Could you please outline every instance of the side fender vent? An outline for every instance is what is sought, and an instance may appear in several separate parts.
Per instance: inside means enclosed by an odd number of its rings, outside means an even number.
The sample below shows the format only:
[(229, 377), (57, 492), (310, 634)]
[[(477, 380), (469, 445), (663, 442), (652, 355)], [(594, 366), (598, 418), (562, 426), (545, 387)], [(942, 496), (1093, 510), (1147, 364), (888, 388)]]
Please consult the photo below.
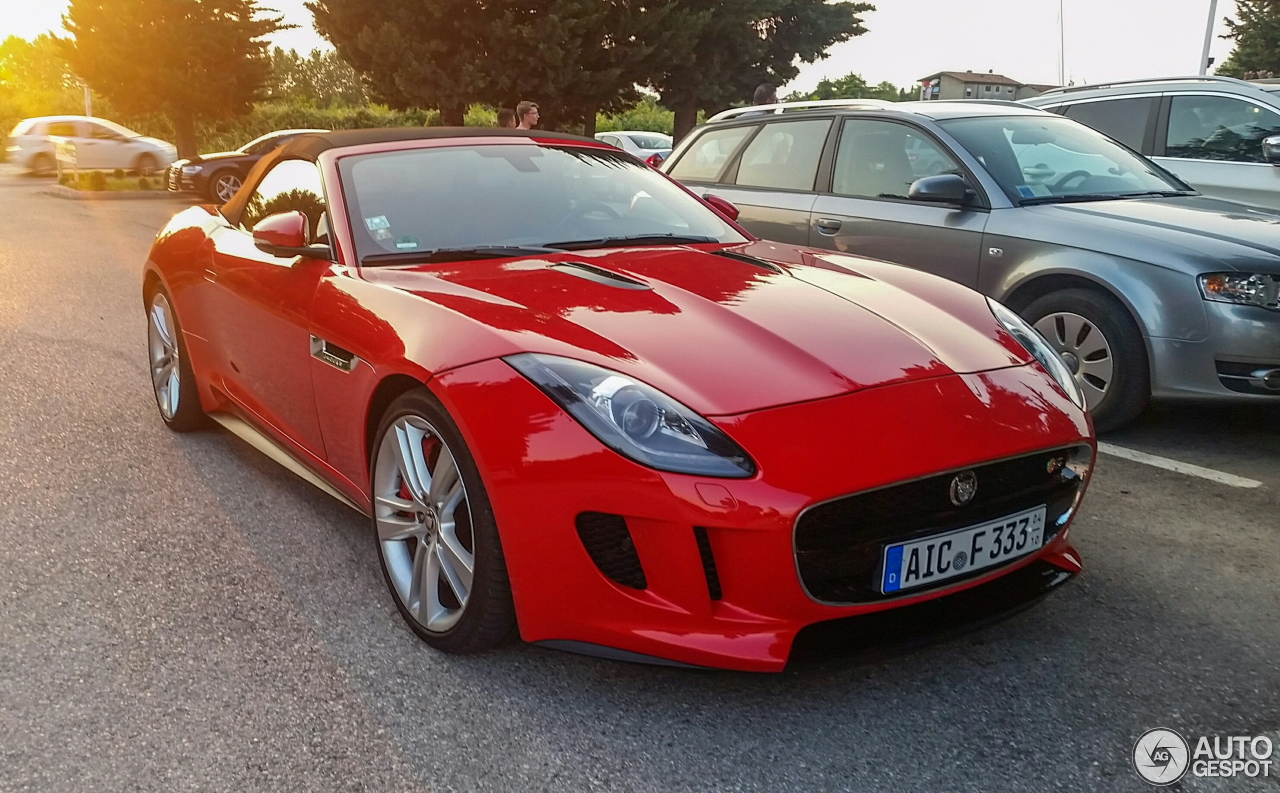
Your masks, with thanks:
[(609, 270), (584, 263), (575, 262), (551, 264), (551, 269), (604, 285), (619, 288), (635, 290), (651, 290), (651, 286), (645, 283), (627, 276)]
[(596, 512), (582, 512), (575, 518), (577, 532), (590, 558), (605, 576), (619, 585), (638, 590), (646, 589), (647, 581), (625, 520), (622, 516)]

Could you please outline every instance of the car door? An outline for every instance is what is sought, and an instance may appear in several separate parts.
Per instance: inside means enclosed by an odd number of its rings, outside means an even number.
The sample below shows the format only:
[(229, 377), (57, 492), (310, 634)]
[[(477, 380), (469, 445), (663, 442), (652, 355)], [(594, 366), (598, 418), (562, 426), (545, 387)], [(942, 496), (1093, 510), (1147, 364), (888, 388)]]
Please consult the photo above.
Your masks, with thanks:
[(758, 237), (803, 246), (808, 243), (810, 214), (817, 198), (816, 187), (817, 173), (833, 118), (766, 123), (750, 140), (730, 165), (721, 183), (709, 191), (734, 203), (740, 211), (738, 222)]
[(308, 215), (313, 235), (325, 214), (325, 201), (319, 171), (314, 163), (301, 160), (282, 160), (263, 176), (244, 209), (238, 226), (224, 225), (213, 233), (212, 263), (207, 273), (211, 344), (224, 380), (224, 391), (271, 429), (305, 448), (321, 460), (325, 455), (316, 409), (310, 369), (311, 346), (309, 313), (318, 283), (329, 270), (329, 262), (303, 257), (278, 257), (259, 250), (253, 243), (251, 229), (261, 218), (297, 209)]
[(1157, 143), (1155, 161), (1204, 194), (1280, 209), (1280, 168), (1267, 163), (1262, 154), (1262, 139), (1280, 133), (1280, 113), (1253, 100), (1221, 94), (1173, 94), (1168, 97), (1168, 115)]
[(92, 168), (105, 169), (129, 168), (140, 147), (131, 140), (104, 126), (91, 122), (81, 122), (86, 129), (83, 148), (91, 153), (93, 163)]
[(808, 238), (809, 245), (890, 261), (933, 273), (972, 287), (977, 285), (982, 237), (989, 213), (977, 202), (963, 206), (932, 204), (907, 199), (908, 189), (915, 179), (949, 173), (965, 174), (963, 168), (939, 141), (915, 126), (885, 119), (845, 118), (837, 143), (829, 190), (818, 196), (813, 208)]
[[(47, 126), (47, 134), (50, 138), (55, 137), (63, 138), (76, 146), (76, 167), (80, 169), (90, 169), (98, 167), (94, 163), (94, 150), (90, 143), (84, 124), (76, 121), (52, 121)], [(50, 141), (50, 155), (54, 154), (56, 150)]]

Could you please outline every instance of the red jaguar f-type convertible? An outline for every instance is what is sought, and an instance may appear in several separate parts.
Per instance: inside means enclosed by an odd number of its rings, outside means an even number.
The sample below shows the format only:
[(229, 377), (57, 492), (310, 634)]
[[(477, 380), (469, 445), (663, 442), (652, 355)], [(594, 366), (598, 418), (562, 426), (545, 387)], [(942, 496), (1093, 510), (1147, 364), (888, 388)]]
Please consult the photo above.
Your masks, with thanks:
[(629, 155), (590, 140), (545, 132), (403, 129), (301, 135), (258, 163), (235, 198), (220, 209), (195, 206), (178, 214), (158, 235), (144, 270), (150, 365), (160, 415), (173, 430), (190, 431), (216, 420), (368, 517), (389, 590), (406, 623), (431, 646), (456, 654), (489, 649), (516, 631), (524, 640), (618, 658), (748, 670), (780, 670), (806, 626), (976, 592), (1004, 593), (1013, 577), (1057, 585), (1081, 570), (1067, 535), (1094, 463), (1093, 429), (1069, 370), (1037, 333), (1010, 311), (967, 288), (901, 266), (755, 240), (735, 224), (736, 210), (722, 199), (703, 200)]

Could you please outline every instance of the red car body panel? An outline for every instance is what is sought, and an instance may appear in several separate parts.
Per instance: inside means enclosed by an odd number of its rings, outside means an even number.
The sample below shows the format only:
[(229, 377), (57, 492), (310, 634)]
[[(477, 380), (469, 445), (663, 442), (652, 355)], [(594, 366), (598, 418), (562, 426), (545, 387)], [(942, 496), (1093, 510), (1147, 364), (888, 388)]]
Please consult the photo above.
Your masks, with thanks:
[[(450, 143), (402, 141), (332, 150), (320, 155), (339, 262), (271, 257), (255, 248), (249, 235), (206, 206), (187, 210), (172, 219), (153, 247), (145, 276), (164, 283), (180, 319), (205, 410), (239, 413), (359, 506), (369, 509), (370, 428), (377, 389), (396, 383), (425, 383), (453, 415), (475, 457), (497, 520), (523, 639), (585, 642), (692, 664), (751, 670), (781, 669), (797, 631), (814, 622), (915, 603), (981, 584), (1040, 558), (1074, 574), (1080, 566), (1063, 530), (1040, 552), (959, 584), (859, 606), (828, 606), (808, 597), (800, 583), (792, 541), (796, 518), (805, 507), (834, 497), (1039, 450), (1093, 442), (1090, 421), (996, 321), (981, 294), (896, 265), (765, 242), (567, 252), (538, 257), (385, 268), (353, 267), (354, 253), (335, 163), (341, 155)], [(731, 480), (656, 472), (610, 450), (500, 357), (521, 352), (549, 353), (589, 361), (646, 382), (708, 417), (748, 452), (759, 468), (750, 479)], [(574, 530), (574, 517), (585, 510), (625, 515), (650, 586), (642, 591), (618, 586), (597, 570)], [(578, 277), (556, 265), (580, 261), (643, 282), (649, 289), (620, 289)], [(722, 580), (723, 599), (710, 600), (692, 526), (705, 527)], [(359, 358), (349, 373), (323, 363), (309, 352), (317, 337)]]

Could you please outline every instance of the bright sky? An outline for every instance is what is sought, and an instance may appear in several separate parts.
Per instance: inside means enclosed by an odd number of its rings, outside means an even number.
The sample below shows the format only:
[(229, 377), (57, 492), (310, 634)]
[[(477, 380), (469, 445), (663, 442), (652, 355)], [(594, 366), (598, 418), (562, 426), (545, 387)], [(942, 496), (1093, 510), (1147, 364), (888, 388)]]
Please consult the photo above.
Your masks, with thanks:
[[(871, 83), (887, 80), (903, 86), (941, 70), (997, 71), (1024, 82), (1056, 84), (1058, 76), (1058, 0), (871, 0), (880, 7), (863, 18), (870, 32), (832, 49), (830, 58), (805, 67), (788, 90), (812, 88), (820, 79), (858, 72)], [(1202, 46), (1210, 0), (1062, 0), (1065, 7), (1065, 60), (1068, 80), (1092, 83), (1115, 79), (1195, 74)], [(0, 0), (0, 38), (13, 34), (28, 38), (60, 26), (68, 0)], [(297, 28), (272, 37), (275, 45), (302, 50), (329, 46), (313, 31), (311, 15), (300, 0), (264, 0), (263, 5), (280, 11)], [(1221, 17), (1234, 15), (1234, 0), (1219, 0), (1211, 53), (1219, 64), (1230, 52), (1231, 42), (1218, 38), (1225, 30)]]

